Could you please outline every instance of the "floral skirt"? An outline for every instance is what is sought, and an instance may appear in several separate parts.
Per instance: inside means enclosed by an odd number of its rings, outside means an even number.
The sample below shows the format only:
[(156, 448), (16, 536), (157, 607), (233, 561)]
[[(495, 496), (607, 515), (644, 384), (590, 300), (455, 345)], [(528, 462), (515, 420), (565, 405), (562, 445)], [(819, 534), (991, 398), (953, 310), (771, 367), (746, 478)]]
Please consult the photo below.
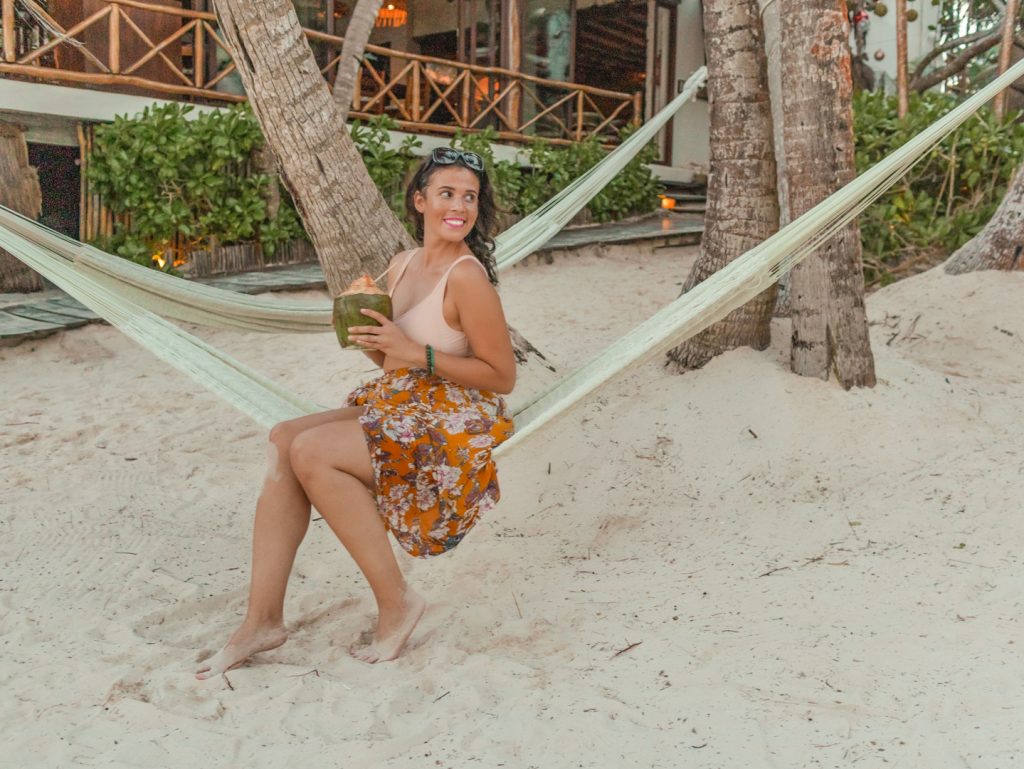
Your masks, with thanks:
[(347, 406), (365, 406), (365, 414), (359, 418), (370, 450), (378, 508), (386, 525), (403, 549), (413, 556), (426, 557), (441, 554), (455, 547), (483, 513), (495, 506), (500, 494), (492, 450), (511, 436), (514, 428), (503, 399), (495, 394), (458, 385), (419, 368), (399, 368), (356, 388), (347, 398)]

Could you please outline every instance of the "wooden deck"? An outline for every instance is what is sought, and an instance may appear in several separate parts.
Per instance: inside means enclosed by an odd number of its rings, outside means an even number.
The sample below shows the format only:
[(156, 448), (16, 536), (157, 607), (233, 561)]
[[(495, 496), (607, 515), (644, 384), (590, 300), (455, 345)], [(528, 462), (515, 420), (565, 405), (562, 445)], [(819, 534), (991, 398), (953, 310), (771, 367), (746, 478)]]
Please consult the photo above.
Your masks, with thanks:
[[(699, 215), (674, 213), (649, 217), (634, 221), (567, 229), (557, 235), (536, 255), (541, 259), (550, 259), (557, 253), (568, 253), (596, 245), (639, 244), (643, 243), (663, 247), (698, 244), (703, 232), (703, 217)], [(0, 294), (0, 346), (11, 346), (93, 322), (103, 322), (97, 315), (58, 289), (50, 289), (32, 294)], [(202, 283), (241, 293), (252, 294), (274, 291), (321, 289), (326, 286), (320, 264), (305, 265), (225, 276), (199, 279)]]
[[(169, 0), (92, 0), (86, 8), (65, 2), (45, 7), (23, 0), (30, 13), (16, 7), (15, 0), (0, 3), (0, 76), (211, 104), (229, 104), (245, 100), (244, 89), (215, 13), (182, 8)], [(519, 71), (467, 63), (402, 51), (385, 46), (367, 45), (359, 63), (349, 118), (367, 119), (386, 114), (397, 122), (400, 129), (420, 134), (450, 136), (457, 131), (472, 132), (491, 127), (502, 141), (527, 143), (537, 138), (558, 144), (569, 144), (593, 135), (606, 144), (618, 144), (622, 127), (643, 121), (642, 91), (620, 92), (578, 83), (544, 79)], [(332, 88), (344, 38), (311, 29), (302, 30), (315, 58), (314, 63)]]

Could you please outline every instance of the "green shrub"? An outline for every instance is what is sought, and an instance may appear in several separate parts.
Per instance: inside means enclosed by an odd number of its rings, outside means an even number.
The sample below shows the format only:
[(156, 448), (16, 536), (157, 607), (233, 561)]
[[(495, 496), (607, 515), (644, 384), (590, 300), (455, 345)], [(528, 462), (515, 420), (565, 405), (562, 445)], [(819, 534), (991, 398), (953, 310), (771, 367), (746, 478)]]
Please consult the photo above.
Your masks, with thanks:
[[(589, 204), (588, 208), (596, 221), (601, 222), (613, 221), (657, 210), (660, 204), (659, 195), (665, 190), (647, 166), (659, 157), (659, 152), (653, 141), (640, 151), (625, 167)], [(635, 129), (627, 128), (622, 133), (623, 141)]]
[[(254, 170), (253, 159), (264, 143), (260, 128), (247, 104), (192, 116), (192, 106), (173, 103), (145, 109), (137, 118), (117, 117), (112, 124), (97, 127), (95, 144), (87, 172), (89, 182), (113, 212), (130, 216), (116, 223), (114, 234), (96, 240), (99, 247), (151, 267), (153, 254), (170, 251), (173, 243), (183, 243), (182, 252), (205, 247), (212, 241), (224, 244), (258, 240), (268, 254), (283, 241), (306, 236), (289, 195), (280, 187), (282, 203), (272, 218), (267, 212), (268, 185), (278, 183), (272, 176)], [(494, 186), (498, 205), (507, 212), (524, 215), (539, 207), (607, 155), (595, 138), (561, 147), (536, 140), (527, 151), (531, 168), (523, 169), (515, 161), (496, 161), (493, 150), (498, 134), (492, 128), (473, 134), (456, 133), (451, 145), (482, 155)], [(394, 212), (403, 215), (405, 182), (418, 160), (413, 151), (423, 144), (417, 137), (407, 136), (397, 148), (391, 148), (389, 132), (398, 126), (390, 117), (382, 116), (366, 122), (355, 121), (350, 132), (371, 177)], [(657, 209), (660, 187), (645, 165), (658, 155), (653, 145), (646, 148), (587, 205), (594, 220), (602, 223)], [(169, 259), (163, 269), (172, 270), (175, 262)]]
[[(1001, 201), (1014, 172), (1024, 156), (1024, 126), (1016, 122), (1018, 115), (1011, 115), (999, 122), (990, 109), (985, 108), (925, 157), (907, 175), (861, 215), (860, 224), (868, 283), (889, 282), (897, 265), (923, 252), (930, 252), (936, 261), (966, 243), (983, 228)], [(873, 166), (956, 105), (954, 97), (933, 92), (912, 96), (908, 116), (898, 120), (896, 97), (864, 92), (854, 98), (857, 171), (861, 172)]]
[(137, 118), (117, 117), (113, 123), (97, 127), (95, 143), (86, 174), (93, 188), (115, 214), (130, 214), (129, 222), (116, 222), (114, 235), (100, 241), (101, 246), (135, 261), (151, 265), (151, 255), (170, 249), (172, 242), (185, 240), (185, 251), (203, 247), (212, 239), (224, 244), (258, 240), (269, 253), (281, 242), (304, 235), (289, 196), (282, 190), (282, 202), (273, 218), (267, 214), (267, 186), (278, 182), (269, 175), (252, 171), (252, 155), (263, 146), (261, 131), (246, 104), (191, 117), (192, 107), (175, 103), (145, 109)]
[(400, 216), (404, 206), (404, 193), (405, 181), (412, 166), (419, 161), (413, 151), (423, 144), (416, 136), (406, 136), (397, 150), (389, 147), (389, 130), (397, 130), (398, 125), (392, 118), (382, 115), (364, 123), (358, 120), (352, 122), (351, 136), (359, 151), (370, 176), (392, 210)]

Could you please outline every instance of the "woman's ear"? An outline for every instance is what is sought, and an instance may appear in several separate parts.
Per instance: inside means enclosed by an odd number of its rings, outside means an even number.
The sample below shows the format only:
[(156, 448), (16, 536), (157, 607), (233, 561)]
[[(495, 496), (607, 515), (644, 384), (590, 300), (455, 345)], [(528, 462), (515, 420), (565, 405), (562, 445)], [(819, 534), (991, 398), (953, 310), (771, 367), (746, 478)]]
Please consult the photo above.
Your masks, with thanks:
[(416, 211), (422, 214), (425, 212), (426, 202), (425, 197), (421, 191), (415, 190), (413, 196), (413, 200)]

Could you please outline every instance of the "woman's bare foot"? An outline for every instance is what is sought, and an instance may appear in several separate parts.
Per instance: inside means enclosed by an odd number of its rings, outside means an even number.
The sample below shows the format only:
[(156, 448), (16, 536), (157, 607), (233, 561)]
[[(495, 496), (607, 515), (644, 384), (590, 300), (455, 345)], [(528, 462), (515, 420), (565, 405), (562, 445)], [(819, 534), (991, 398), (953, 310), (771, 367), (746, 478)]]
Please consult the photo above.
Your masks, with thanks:
[(221, 651), (202, 662), (196, 672), (196, 679), (203, 680), (217, 676), (240, 665), (253, 654), (273, 649), (283, 645), (289, 636), (284, 626), (260, 627), (252, 627), (244, 624), (235, 632)]
[(373, 642), (363, 647), (350, 649), (351, 655), (367, 663), (373, 663), (393, 660), (399, 656), (405, 644), (426, 608), (426, 602), (420, 595), (409, 587), (404, 594), (404, 606), (398, 610), (380, 615)]

